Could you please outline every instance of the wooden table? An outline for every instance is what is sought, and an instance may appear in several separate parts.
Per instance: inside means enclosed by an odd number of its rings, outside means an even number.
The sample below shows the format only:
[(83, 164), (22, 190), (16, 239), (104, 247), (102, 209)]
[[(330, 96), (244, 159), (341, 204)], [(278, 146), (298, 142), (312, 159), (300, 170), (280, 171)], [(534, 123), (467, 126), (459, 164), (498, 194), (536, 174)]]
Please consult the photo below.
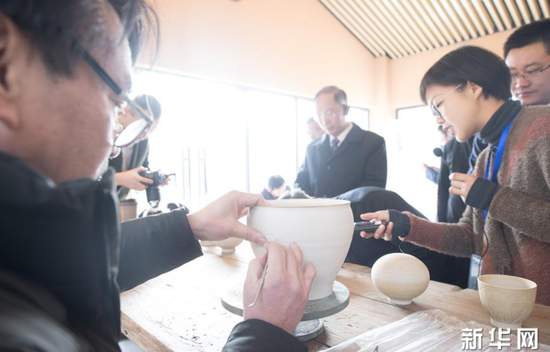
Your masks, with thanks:
[[(205, 248), (205, 255), (171, 272), (156, 278), (121, 295), (121, 304), (123, 333), (145, 351), (221, 351), (233, 326), (243, 319), (228, 312), (221, 306), (220, 299), (226, 292), (244, 283), (245, 276), (252, 253), (248, 244), (243, 242), (232, 255), (221, 255), (221, 249), (216, 247)], [(370, 268), (346, 263), (336, 279), (349, 287), (350, 293), (350, 305), (338, 314), (325, 318), (325, 332), (307, 344), (311, 351), (319, 351), (335, 345), (375, 328), (397, 321), (416, 311), (439, 309), (464, 321), (474, 320), (490, 326), (489, 316), (481, 305), (477, 291), (465, 290), (455, 286), (431, 281), (426, 292), (414, 300), (413, 304), (403, 307), (390, 304), (385, 296), (378, 292), (370, 279)], [(524, 327), (537, 327), (539, 331), (539, 343), (550, 344), (550, 306), (536, 305), (531, 315), (524, 323)]]

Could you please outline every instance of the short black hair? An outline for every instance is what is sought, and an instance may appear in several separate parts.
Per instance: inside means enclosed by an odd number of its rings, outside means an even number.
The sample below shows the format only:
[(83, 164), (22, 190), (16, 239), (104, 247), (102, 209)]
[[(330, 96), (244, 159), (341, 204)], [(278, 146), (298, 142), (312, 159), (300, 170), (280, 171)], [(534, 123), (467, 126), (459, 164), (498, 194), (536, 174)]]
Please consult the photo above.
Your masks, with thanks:
[(504, 57), (506, 58), (511, 50), (524, 47), (528, 45), (540, 42), (544, 44), (547, 54), (550, 55), (550, 19), (544, 19), (522, 26), (509, 36), (504, 45)]
[(145, 110), (150, 110), (153, 114), (153, 118), (154, 116), (155, 120), (159, 120), (161, 116), (162, 112), (162, 109), (160, 104), (156, 98), (150, 95), (142, 95), (138, 96), (134, 99), (137, 104), (142, 108)]
[(41, 56), (46, 66), (51, 73), (64, 76), (72, 76), (77, 62), (81, 57), (81, 47), (90, 49), (98, 45), (109, 45), (114, 41), (122, 38), (109, 38), (105, 20), (105, 4), (110, 4), (118, 15), (123, 26), (131, 47), (134, 62), (139, 52), (144, 30), (151, 24), (156, 25), (158, 38), (158, 19), (153, 9), (143, 0), (6, 0), (0, 0), (0, 12), (11, 20), (27, 38)]
[(317, 100), (318, 97), (323, 94), (329, 94), (334, 93), (334, 97), (336, 102), (343, 106), (347, 106), (347, 95), (344, 90), (341, 89), (335, 86), (327, 86), (323, 88), (315, 95), (314, 100)]
[(285, 180), (279, 175), (273, 175), (275, 176), (271, 176), (268, 181), (268, 187), (272, 190), (274, 190), (280, 188), (285, 182)]
[(452, 86), (464, 85), (459, 89), (464, 89), (468, 81), (471, 82), (483, 88), (483, 93), (486, 98), (493, 97), (502, 100), (508, 100), (511, 96), (510, 88), (511, 82), (511, 78), (509, 70), (505, 63), (500, 57), (493, 53), (480, 47), (472, 46), (465, 46), (452, 51), (444, 56), (439, 60), (427, 71), (422, 80), (420, 86), (420, 95), (423, 102), (427, 105), (426, 96), (426, 92), (429, 86), (433, 85)]

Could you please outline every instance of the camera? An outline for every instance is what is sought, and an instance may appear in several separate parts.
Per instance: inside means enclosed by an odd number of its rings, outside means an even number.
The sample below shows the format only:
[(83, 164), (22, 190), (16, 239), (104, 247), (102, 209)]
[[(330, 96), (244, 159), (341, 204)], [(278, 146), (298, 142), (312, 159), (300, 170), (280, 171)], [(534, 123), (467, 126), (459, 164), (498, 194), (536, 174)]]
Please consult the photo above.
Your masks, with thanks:
[(148, 186), (146, 190), (147, 199), (152, 208), (157, 208), (160, 202), (160, 193), (159, 186), (163, 184), (163, 183), (171, 174), (164, 174), (159, 171), (151, 172), (147, 170), (147, 171), (138, 172), (140, 176), (153, 180), (153, 184), (145, 184)]

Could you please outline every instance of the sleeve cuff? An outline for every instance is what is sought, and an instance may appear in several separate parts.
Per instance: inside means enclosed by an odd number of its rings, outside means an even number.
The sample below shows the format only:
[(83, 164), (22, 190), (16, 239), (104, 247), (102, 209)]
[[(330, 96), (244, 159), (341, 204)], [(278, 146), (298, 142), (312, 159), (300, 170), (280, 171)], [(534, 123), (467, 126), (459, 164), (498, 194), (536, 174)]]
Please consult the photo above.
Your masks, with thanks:
[(295, 337), (278, 327), (262, 320), (254, 319), (249, 319), (237, 324), (233, 329), (222, 352), (255, 352), (259, 351), (268, 352), (282, 351), (289, 352), (307, 352), (307, 347)]
[(488, 210), (493, 199), (500, 188), (498, 185), (486, 179), (482, 178), (477, 178), (477, 179), (472, 186), (465, 201), (466, 205), (479, 209)]
[(389, 214), (390, 222), (394, 223), (392, 232), (393, 236), (392, 242), (399, 243), (400, 241), (397, 237), (406, 237), (409, 233), (411, 224), (409, 217), (405, 214), (401, 212), (396, 210), (390, 209)]

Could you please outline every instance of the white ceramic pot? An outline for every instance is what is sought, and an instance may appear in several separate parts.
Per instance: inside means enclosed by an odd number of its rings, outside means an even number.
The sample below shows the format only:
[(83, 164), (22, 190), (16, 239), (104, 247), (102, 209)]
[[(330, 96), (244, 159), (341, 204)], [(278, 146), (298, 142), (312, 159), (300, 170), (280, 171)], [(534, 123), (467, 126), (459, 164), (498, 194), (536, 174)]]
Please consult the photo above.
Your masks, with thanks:
[(537, 290), (537, 284), (530, 280), (518, 277), (505, 275), (483, 275), (478, 278), (479, 295), (483, 306), (491, 316), (491, 322), (495, 327), (515, 329), (521, 328), (523, 322), (532, 312), (535, 302)]
[[(349, 201), (330, 199), (288, 199), (271, 201), (269, 207), (257, 206), (251, 209), (247, 222), (248, 226), (259, 230), (267, 237), (268, 241), (275, 241), (283, 245), (289, 245), (294, 240), (303, 252), (304, 264), (310, 260), (316, 268), (316, 277), (313, 282), (309, 297), (309, 301), (325, 298), (332, 293), (334, 281), (344, 261), (350, 246), (354, 229), (353, 216)], [(252, 244), (252, 248), (256, 256), (262, 255), (266, 250), (262, 247)]]
[(378, 290), (389, 298), (391, 302), (400, 305), (407, 305), (412, 303), (412, 299), (420, 295), (427, 289), (430, 279), (430, 275), (428, 270), (424, 263), (417, 258), (408, 254), (398, 253), (392, 253), (379, 258), (374, 264), (371, 271), (371, 277), (374, 284)]

